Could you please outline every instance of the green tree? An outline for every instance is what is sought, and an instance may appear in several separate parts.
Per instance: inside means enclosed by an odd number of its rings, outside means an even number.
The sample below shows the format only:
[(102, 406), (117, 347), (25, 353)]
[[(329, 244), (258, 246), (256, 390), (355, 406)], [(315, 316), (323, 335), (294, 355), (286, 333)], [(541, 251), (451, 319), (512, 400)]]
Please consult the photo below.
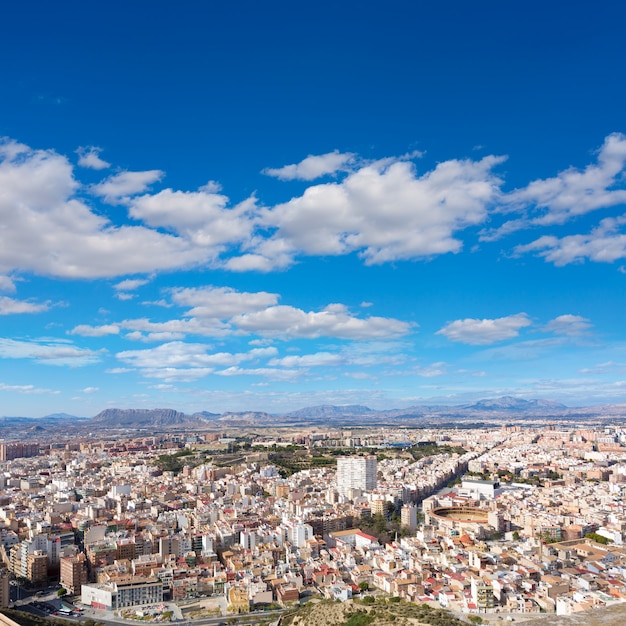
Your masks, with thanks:
[(610, 539), (606, 537), (595, 532), (591, 532), (593, 533), (589, 533), (585, 534), (585, 538), (588, 538), (594, 541), (603, 545), (606, 545), (614, 542)]

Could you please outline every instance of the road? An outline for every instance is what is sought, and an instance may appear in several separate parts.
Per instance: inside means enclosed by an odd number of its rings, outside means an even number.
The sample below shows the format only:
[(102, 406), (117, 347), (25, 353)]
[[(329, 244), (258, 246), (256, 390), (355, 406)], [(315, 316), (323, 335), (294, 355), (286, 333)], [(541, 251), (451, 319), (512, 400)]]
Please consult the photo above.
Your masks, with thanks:
[[(60, 606), (61, 601), (58, 597), (55, 590), (47, 589), (43, 592), (29, 593), (28, 597), (23, 597), (25, 591), (21, 591), (21, 598), (13, 601), (13, 608), (28, 612), (42, 619), (56, 617), (79, 623), (89, 619), (100, 622), (108, 626), (114, 626), (136, 624), (136, 620), (130, 620), (114, 617), (111, 611), (107, 611), (89, 608), (84, 608), (81, 617), (61, 616), (55, 616), (47, 614), (31, 603), (36, 602), (47, 603), (57, 608)], [(273, 610), (253, 612), (245, 614), (210, 617), (203, 617), (186, 620), (176, 620), (170, 623), (175, 624), (199, 626), (217, 626), (221, 624), (227, 624), (234, 618), (240, 626), (247, 624), (256, 624), (264, 620), (274, 618), (276, 621), (285, 609), (273, 609)], [(19, 590), (12, 588), (12, 595), (17, 594)], [(72, 605), (72, 603), (66, 600), (66, 604)]]

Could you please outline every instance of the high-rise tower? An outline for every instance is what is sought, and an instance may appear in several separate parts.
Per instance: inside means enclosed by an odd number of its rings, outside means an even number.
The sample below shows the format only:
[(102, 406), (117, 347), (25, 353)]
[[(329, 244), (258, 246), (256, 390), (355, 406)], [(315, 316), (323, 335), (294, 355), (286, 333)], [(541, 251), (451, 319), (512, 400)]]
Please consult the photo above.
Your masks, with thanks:
[(340, 494), (349, 497), (351, 489), (358, 489), (362, 491), (371, 491), (376, 488), (377, 480), (377, 460), (375, 456), (350, 456), (337, 458), (337, 489)]

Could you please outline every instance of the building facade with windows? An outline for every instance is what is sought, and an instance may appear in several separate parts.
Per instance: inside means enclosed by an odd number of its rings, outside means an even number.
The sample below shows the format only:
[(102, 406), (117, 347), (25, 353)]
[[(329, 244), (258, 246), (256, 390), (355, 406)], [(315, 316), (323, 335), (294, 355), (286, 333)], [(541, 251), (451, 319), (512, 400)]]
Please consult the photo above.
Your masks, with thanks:
[(368, 456), (353, 456), (339, 457), (337, 460), (337, 490), (342, 496), (350, 497), (355, 490), (360, 490), (361, 492), (375, 490), (377, 483), (377, 460), (375, 456), (372, 455)]
[(107, 583), (101, 583), (89, 585), (82, 585), (81, 592), (82, 603), (99, 609), (114, 610), (125, 607), (158, 603), (163, 602), (163, 583), (159, 579), (132, 577), (125, 580), (114, 581)]

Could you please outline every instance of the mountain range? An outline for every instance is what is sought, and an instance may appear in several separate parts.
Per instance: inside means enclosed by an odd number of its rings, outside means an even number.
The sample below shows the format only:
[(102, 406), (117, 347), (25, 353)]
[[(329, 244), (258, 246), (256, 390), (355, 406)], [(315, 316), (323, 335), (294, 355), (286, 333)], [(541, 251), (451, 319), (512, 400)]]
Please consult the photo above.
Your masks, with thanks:
[(107, 409), (90, 418), (83, 418), (61, 413), (49, 415), (38, 419), (15, 417), (0, 417), (0, 428), (17, 428), (30, 429), (74, 427), (92, 430), (105, 429), (138, 429), (155, 428), (163, 430), (172, 429), (283, 426), (325, 425), (332, 426), (374, 426), (378, 425), (415, 426), (474, 423), (528, 419), (543, 421), (616, 419), (626, 416), (626, 405), (621, 404), (586, 407), (570, 407), (552, 400), (538, 399), (528, 400), (507, 396), (454, 406), (438, 405), (418, 405), (400, 409), (374, 410), (362, 405), (323, 405), (308, 407), (282, 414), (273, 414), (255, 411), (216, 413), (205, 411), (188, 414), (171, 409)]

